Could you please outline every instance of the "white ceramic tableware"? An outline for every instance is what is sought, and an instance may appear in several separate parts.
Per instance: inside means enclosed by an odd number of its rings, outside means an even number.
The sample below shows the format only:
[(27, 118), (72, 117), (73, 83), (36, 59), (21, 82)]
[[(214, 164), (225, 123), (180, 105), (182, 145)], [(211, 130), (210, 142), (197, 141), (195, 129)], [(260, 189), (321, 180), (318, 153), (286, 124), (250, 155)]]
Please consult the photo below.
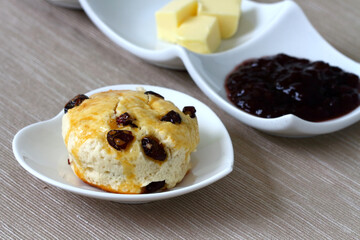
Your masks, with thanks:
[(156, 92), (164, 96), (166, 100), (170, 100), (181, 109), (185, 106), (194, 106), (197, 111), (196, 113), (199, 125), (200, 137), (200, 142), (197, 148), (197, 151), (191, 154), (192, 168), (180, 184), (174, 188), (163, 192), (147, 194), (118, 194), (106, 192), (93, 187), (81, 181), (72, 171), (67, 162), (68, 156), (61, 134), (61, 121), (63, 114), (63, 110), (56, 116), (50, 120), (33, 124), (22, 129), (16, 134), (13, 140), (13, 152), (20, 165), (33, 175), (38, 178), (50, 184), (68, 191), (90, 197), (124, 203), (142, 203), (175, 197), (197, 190), (210, 184), (224, 177), (232, 171), (234, 157), (232, 143), (228, 133), (225, 127), (221, 121), (211, 109), (201, 102), (196, 99), (185, 94), (174, 90), (159, 87), (144, 85), (115, 85), (97, 89), (86, 94), (89, 96), (94, 93), (103, 91), (121, 89), (127, 89), (134, 90), (139, 87)]
[(235, 107), (227, 98), (224, 86), (225, 77), (239, 64), (247, 59), (283, 53), (297, 57), (324, 61), (360, 76), (360, 64), (344, 56), (325, 41), (312, 26), (302, 11), (295, 2), (288, 0), (272, 4), (262, 4), (244, 0), (242, 4), (242, 13), (237, 34), (230, 39), (222, 41), (221, 47), (217, 53), (207, 55), (197, 54), (189, 51), (183, 47), (158, 40), (156, 36), (155, 12), (169, 1), (163, 0), (136, 0), (132, 1), (120, 0), (109, 0), (105, 1), (91, 0), (80, 0), (81, 5), (90, 18), (103, 33), (120, 46), (141, 58), (154, 64), (170, 68), (181, 69), (185, 66), (191, 76), (200, 89), (216, 104), (241, 122), (255, 128), (275, 135), (303, 137), (329, 133), (339, 130), (360, 120), (360, 107), (340, 118), (322, 122), (311, 122), (303, 120), (293, 115), (288, 115), (271, 119), (260, 118), (249, 114)]

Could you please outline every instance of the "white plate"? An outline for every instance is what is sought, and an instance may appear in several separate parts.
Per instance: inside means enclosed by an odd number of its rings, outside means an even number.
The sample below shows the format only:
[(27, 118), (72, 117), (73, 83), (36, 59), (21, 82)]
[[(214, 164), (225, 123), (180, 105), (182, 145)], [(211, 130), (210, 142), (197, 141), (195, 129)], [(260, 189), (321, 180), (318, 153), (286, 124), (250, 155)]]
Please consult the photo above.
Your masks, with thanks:
[(21, 165), (29, 172), (40, 179), (54, 186), (85, 196), (125, 203), (141, 203), (169, 198), (185, 194), (196, 190), (206, 186), (224, 177), (232, 171), (234, 157), (232, 143), (228, 133), (225, 127), (221, 121), (211, 109), (198, 100), (183, 93), (173, 90), (160, 87), (144, 85), (115, 85), (94, 90), (88, 93), (88, 96), (98, 92), (106, 91), (110, 89), (125, 89), (134, 90), (138, 87), (142, 87), (147, 90), (151, 90), (160, 94), (177, 105), (180, 109), (185, 106), (194, 106), (197, 111), (196, 113), (199, 125), (200, 137), (200, 142), (196, 152), (192, 153), (191, 158), (193, 168), (185, 177), (183, 181), (174, 188), (170, 190), (158, 193), (144, 194), (121, 194), (109, 193), (90, 186), (86, 184), (76, 177), (67, 163), (68, 154), (61, 135), (61, 121), (63, 114), (63, 110), (56, 116), (50, 120), (33, 124), (24, 128), (17, 133), (13, 140), (13, 151), (16, 158)]
[[(107, 36), (117, 44), (137, 56), (145, 60), (157, 65), (169, 68), (180, 69), (185, 69), (183, 61), (187, 61), (186, 56), (188, 51), (183, 47), (163, 41), (157, 39), (155, 16), (155, 12), (164, 6), (169, 0), (134, 0), (130, 1), (126, 0), (109, 0), (105, 1), (91, 0), (79, 0), (84, 10), (97, 27)], [(270, 4), (262, 4), (249, 1), (243, 0), (242, 5), (242, 14), (237, 33), (232, 38), (222, 41), (218, 52), (223, 52), (234, 48), (254, 38), (258, 33), (267, 29), (270, 22), (277, 18), (278, 14), (284, 9), (284, 3)]]
[(203, 92), (215, 103), (238, 120), (250, 126), (269, 133), (284, 136), (311, 136), (333, 132), (346, 127), (360, 120), (360, 107), (343, 117), (319, 123), (305, 121), (293, 115), (289, 115), (272, 119), (267, 119), (256, 117), (236, 108), (227, 98), (224, 88), (224, 82), (227, 75), (239, 64), (247, 59), (283, 53), (312, 60), (322, 60), (350, 72), (360, 75), (360, 64), (344, 56), (326, 42), (311, 25), (302, 11), (293, 1), (284, 1), (272, 4), (262, 4), (244, 0), (242, 6), (243, 12), (240, 20), (238, 33), (232, 38), (223, 41), (218, 53), (206, 55), (193, 53), (182, 47), (157, 40), (156, 33), (156, 27), (154, 15), (156, 11), (166, 4), (168, 0), (135, 0), (131, 1), (121, 0), (109, 0), (105, 1), (91, 0), (80, 0), (81, 5), (95, 25), (107, 36), (117, 44), (139, 57), (158, 65), (172, 68), (181, 69), (185, 66), (192, 78)]

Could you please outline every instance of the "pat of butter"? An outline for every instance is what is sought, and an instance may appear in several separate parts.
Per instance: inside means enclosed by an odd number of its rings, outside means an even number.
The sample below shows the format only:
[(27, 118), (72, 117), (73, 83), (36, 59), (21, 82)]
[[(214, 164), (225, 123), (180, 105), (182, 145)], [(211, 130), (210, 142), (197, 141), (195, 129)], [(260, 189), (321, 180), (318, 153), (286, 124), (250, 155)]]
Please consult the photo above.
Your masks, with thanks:
[(176, 42), (176, 29), (188, 18), (196, 15), (197, 11), (197, 4), (198, 4), (196, 0), (173, 0), (166, 5), (161, 9), (156, 12), (157, 34), (158, 38), (167, 41), (174, 43)]
[(215, 51), (219, 47), (221, 40), (220, 32), (218, 22), (216, 17), (206, 16), (196, 16), (190, 18), (183, 23), (177, 30), (177, 43), (187, 48), (192, 51), (199, 53), (210, 53)]
[(241, 0), (198, 0), (198, 15), (205, 15), (217, 17), (219, 24), (222, 38), (229, 38), (236, 33), (241, 12), (240, 8)]

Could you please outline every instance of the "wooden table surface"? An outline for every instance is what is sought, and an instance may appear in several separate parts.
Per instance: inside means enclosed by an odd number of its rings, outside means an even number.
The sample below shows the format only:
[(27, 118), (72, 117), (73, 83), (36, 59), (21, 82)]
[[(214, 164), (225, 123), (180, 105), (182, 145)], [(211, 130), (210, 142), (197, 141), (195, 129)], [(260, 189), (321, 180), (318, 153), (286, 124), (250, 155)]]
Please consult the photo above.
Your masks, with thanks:
[[(43, 0), (0, 0), (0, 112), (1, 116), (0, 135), (0, 239), (314, 239), (360, 239), (360, 123), (355, 124), (344, 130), (331, 134), (315, 137), (298, 139), (275, 137), (255, 130), (242, 124), (212, 103), (197, 87), (186, 71), (174, 71), (157, 67), (147, 63), (115, 45), (98, 30), (83, 12), (54, 6)], [(191, 95), (210, 106), (221, 119), (230, 133), (234, 148), (235, 159), (233, 172), (218, 182), (195, 192), (171, 199), (140, 205), (129, 205), (83, 197), (52, 186), (32, 176), (19, 165), (13, 154), (11, 145), (14, 135), (22, 128), (30, 124), (51, 118), (59, 112), (67, 100), (77, 94), (108, 85), (129, 83), (157, 85), (174, 89)], [(320, 34), (342, 53), (360, 63), (360, 0), (331, 1), (327, 0), (296, 0)]]

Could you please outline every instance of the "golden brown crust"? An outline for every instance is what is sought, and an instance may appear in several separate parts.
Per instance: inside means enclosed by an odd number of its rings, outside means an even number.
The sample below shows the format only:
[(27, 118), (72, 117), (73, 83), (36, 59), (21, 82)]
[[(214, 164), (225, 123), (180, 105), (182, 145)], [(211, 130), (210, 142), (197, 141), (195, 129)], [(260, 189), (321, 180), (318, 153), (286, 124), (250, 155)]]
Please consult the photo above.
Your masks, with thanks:
[(118, 190), (114, 190), (110, 185), (103, 185), (90, 182), (86, 180), (83, 173), (77, 168), (76, 164), (72, 163), (71, 166), (75, 174), (76, 175), (84, 182), (94, 187), (99, 188), (107, 192), (115, 193), (130, 194), (135, 194), (137, 193), (129, 192), (123, 192)]

